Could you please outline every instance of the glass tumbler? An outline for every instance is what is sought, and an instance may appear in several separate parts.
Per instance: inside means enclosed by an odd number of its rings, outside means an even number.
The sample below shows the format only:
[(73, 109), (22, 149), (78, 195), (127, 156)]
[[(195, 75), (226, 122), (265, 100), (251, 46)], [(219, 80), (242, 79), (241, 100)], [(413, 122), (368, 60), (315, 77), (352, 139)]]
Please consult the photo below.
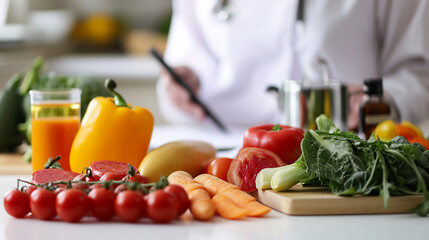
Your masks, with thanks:
[(61, 157), (59, 162), (64, 170), (70, 170), (69, 160), (70, 150), (75, 136), (78, 130), (80, 123), (80, 109), (81, 89), (66, 89), (62, 90), (52, 90), (46, 91), (30, 90), (31, 114), (31, 121), (32, 133), (31, 137), (32, 153), (32, 168), (33, 172), (43, 168), (49, 157), (53, 159), (57, 156)]

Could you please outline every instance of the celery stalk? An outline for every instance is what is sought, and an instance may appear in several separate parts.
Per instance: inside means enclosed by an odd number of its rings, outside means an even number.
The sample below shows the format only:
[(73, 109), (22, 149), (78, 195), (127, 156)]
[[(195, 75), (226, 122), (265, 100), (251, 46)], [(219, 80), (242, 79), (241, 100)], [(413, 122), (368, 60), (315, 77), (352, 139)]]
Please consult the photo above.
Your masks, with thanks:
[(310, 177), (310, 174), (305, 171), (306, 170), (300, 167), (295, 164), (291, 164), (283, 167), (274, 173), (271, 178), (271, 188), (276, 191), (285, 191), (299, 182)]
[(271, 187), (271, 179), (274, 173), (275, 173), (284, 167), (283, 165), (283, 167), (271, 168), (266, 168), (261, 170), (257, 175), (255, 183), (256, 184), (256, 188), (261, 190), (264, 189), (270, 189)]

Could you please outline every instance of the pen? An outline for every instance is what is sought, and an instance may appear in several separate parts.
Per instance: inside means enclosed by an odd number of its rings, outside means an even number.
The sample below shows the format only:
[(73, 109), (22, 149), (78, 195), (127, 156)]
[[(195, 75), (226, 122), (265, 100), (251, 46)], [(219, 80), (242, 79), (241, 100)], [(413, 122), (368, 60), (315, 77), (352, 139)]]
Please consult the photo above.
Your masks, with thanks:
[(171, 75), (176, 83), (177, 83), (185, 89), (190, 96), (191, 100), (200, 106), (208, 117), (224, 132), (229, 132), (226, 128), (218, 119), (207, 107), (205, 104), (200, 101), (191, 89), (175, 71), (166, 63), (156, 49), (153, 48), (149, 51)]

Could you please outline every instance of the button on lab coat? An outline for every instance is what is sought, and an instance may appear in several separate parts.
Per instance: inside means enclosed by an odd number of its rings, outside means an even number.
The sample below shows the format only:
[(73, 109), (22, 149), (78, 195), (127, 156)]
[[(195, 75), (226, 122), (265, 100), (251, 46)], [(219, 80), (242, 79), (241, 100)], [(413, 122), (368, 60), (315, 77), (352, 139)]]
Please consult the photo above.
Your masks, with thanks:
[[(418, 122), (429, 116), (429, 5), (427, 0), (367, 0), (305, 0), (304, 22), (296, 22), (297, 0), (231, 0), (232, 16), (229, 21), (221, 21), (215, 17), (213, 10), (218, 1), (212, 0), (173, 0), (173, 17), (165, 57), (171, 65), (187, 65), (196, 72), (200, 79), (200, 89), (199, 96), (220, 119), (229, 124), (251, 125), (265, 123), (274, 123), (280, 120), (276, 97), (266, 92), (266, 88), (270, 85), (280, 86), (283, 80), (321, 79), (320, 60), (326, 61), (332, 77), (348, 85), (362, 85), (364, 78), (383, 77), (384, 91), (392, 97), (399, 110), (403, 120)], [(157, 88), (161, 110), (168, 121), (176, 122), (193, 121), (173, 105), (167, 98), (162, 78)]]

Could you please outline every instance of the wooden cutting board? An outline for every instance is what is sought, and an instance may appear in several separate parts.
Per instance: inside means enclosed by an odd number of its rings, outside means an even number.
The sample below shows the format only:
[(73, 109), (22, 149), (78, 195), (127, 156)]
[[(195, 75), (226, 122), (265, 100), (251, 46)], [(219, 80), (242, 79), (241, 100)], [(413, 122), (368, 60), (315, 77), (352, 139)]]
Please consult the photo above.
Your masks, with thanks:
[(0, 174), (14, 174), (21, 175), (28, 174), (28, 175), (32, 173), (32, 168), (31, 163), (26, 163), (23, 158), (23, 154), (13, 153), (4, 153), (0, 154)]
[(299, 184), (284, 192), (276, 192), (272, 190), (260, 190), (255, 193), (255, 197), (261, 202), (266, 205), (281, 212), (291, 215), (332, 215), (355, 214), (375, 214), (398, 213), (406, 213), (410, 209), (423, 201), (423, 196), (419, 195), (399, 196), (391, 197), (389, 203), (389, 207), (386, 211), (384, 207), (382, 198), (377, 196), (355, 196), (347, 197), (337, 196), (331, 193), (327, 188), (315, 187), (304, 187)]

